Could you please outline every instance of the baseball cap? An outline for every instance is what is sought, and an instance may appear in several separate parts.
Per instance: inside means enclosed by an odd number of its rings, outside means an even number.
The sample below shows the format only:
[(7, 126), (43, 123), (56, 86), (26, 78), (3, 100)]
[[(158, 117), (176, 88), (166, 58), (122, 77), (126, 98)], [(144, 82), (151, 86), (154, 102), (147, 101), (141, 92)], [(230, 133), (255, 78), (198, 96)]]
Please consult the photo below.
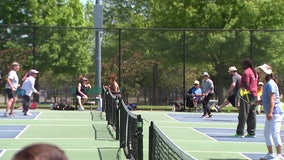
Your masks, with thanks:
[(88, 81), (88, 80), (85, 76), (84, 78), (83, 76), (82, 81)]
[(194, 84), (198, 84), (199, 86), (199, 82), (200, 81), (196, 80), (195, 79)]
[(31, 69), (30, 72), (30, 74), (36, 74), (40, 72), (34, 69)]
[(231, 66), (230, 68), (229, 66), (228, 72), (235, 71), (237, 71), (237, 68), (235, 66)]
[(203, 72), (203, 76), (209, 76), (208, 72)]
[(261, 69), (265, 74), (272, 74), (272, 67), (266, 64), (262, 64), (264, 65), (261, 65), (255, 68), (255, 70), (259, 73)]
[(259, 82), (258, 84), (259, 86), (263, 86), (263, 82)]

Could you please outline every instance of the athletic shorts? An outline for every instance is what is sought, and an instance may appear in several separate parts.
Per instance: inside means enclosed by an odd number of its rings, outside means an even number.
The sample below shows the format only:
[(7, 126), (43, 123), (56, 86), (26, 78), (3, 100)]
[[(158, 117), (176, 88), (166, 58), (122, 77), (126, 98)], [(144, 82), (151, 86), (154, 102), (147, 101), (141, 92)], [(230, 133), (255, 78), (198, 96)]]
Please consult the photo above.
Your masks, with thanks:
[(232, 105), (232, 106), (236, 107), (235, 98), (236, 100), (236, 95), (232, 95), (227, 98), (227, 99)]
[(8, 99), (15, 98), (15, 92), (12, 92), (12, 89), (5, 88), (5, 91), (8, 97)]

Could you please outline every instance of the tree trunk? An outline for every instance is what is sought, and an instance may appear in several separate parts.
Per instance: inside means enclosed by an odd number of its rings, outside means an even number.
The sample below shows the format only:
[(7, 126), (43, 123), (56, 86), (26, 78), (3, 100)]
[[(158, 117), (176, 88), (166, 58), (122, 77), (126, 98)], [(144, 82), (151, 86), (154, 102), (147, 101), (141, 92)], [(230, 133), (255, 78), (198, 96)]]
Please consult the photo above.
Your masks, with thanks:
[(158, 103), (158, 84), (157, 86), (158, 82), (158, 64), (156, 63), (154, 63), (153, 68), (153, 90), (152, 103), (153, 105), (157, 105)]

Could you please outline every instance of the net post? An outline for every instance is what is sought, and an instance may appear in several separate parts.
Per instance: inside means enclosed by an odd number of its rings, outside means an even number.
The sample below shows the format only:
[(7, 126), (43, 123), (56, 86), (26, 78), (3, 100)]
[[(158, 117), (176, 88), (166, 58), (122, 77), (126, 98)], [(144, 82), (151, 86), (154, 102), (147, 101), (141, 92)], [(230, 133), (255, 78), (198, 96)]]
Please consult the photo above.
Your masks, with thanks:
[(149, 155), (148, 153), (149, 157), (148, 156), (149, 160), (153, 160), (153, 147), (154, 149), (153, 144), (153, 138), (154, 134), (153, 125), (153, 121), (151, 121), (149, 128)]
[(143, 160), (143, 121), (141, 115), (137, 115), (137, 131), (136, 135), (137, 133), (138, 143), (138, 160)]

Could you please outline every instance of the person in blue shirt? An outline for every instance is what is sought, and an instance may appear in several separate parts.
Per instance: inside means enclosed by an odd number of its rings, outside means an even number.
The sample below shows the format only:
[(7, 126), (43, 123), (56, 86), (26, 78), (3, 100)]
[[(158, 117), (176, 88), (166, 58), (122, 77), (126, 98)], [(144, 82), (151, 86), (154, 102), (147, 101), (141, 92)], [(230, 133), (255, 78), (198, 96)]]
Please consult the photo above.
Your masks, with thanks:
[(194, 82), (194, 86), (188, 90), (187, 95), (188, 97), (189, 95), (189, 100), (192, 101), (193, 107), (195, 112), (197, 112), (198, 108), (198, 103), (202, 102), (201, 101), (202, 95), (202, 89), (200, 88), (200, 84), (198, 80), (195, 80)]
[[(279, 90), (276, 79), (275, 79), (272, 71), (272, 67), (266, 64), (264, 64), (255, 68), (258, 73), (260, 79), (265, 81), (265, 83), (263, 87), (263, 90), (261, 100), (256, 102), (261, 104), (262, 103), (266, 117), (265, 125), (264, 130), (264, 136), (268, 153), (262, 158), (260, 159), (284, 159), (282, 155), (282, 145), (281, 134), (280, 134), (283, 117), (283, 113), (280, 101)], [(276, 151), (276, 156), (273, 152), (273, 145), (275, 145)]]

